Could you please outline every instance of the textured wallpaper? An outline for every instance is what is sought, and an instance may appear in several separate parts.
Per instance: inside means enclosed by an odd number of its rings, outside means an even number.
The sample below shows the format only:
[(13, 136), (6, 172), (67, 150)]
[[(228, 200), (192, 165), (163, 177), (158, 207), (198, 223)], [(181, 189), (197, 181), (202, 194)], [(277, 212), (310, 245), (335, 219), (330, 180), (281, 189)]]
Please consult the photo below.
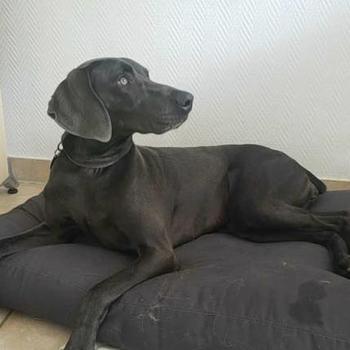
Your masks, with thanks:
[(149, 68), (153, 80), (173, 85), (191, 91), (195, 96), (194, 107), (189, 119), (182, 127), (165, 135), (136, 135), (135, 139), (139, 144), (175, 146), (208, 145), (227, 143), (257, 143), (283, 150), (320, 176), (329, 178), (350, 179), (350, 0), (340, 0), (122, 0), (0, 0), (0, 85), (2, 90), (9, 152), (11, 156), (51, 158), (61, 133), (60, 128), (46, 115), (47, 103), (56, 86), (71, 69), (85, 60), (102, 56), (124, 56), (133, 58)]

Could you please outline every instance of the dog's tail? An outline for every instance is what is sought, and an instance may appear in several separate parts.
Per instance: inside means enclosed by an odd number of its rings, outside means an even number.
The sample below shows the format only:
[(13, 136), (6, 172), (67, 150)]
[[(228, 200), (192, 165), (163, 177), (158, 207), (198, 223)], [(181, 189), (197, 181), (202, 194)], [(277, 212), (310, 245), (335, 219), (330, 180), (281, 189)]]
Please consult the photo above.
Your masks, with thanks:
[(319, 194), (326, 192), (327, 188), (326, 184), (316, 177), (316, 176), (306, 169), (305, 170), (305, 171), (308, 176), (310, 180), (315, 186), (319, 192)]

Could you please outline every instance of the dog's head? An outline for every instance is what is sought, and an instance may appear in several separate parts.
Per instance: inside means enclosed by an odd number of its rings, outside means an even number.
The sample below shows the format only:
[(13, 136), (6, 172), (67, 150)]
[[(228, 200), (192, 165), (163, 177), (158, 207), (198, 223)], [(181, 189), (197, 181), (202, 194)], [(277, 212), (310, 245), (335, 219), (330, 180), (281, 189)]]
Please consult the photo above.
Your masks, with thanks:
[(129, 135), (135, 132), (160, 134), (172, 129), (176, 128), (184, 122), (192, 108), (193, 97), (190, 93), (151, 81), (148, 70), (133, 60), (122, 58), (104, 58), (87, 61), (69, 73), (66, 79), (60, 83), (49, 102), (48, 113), (53, 119), (69, 133), (85, 138), (107, 142), (114, 136), (121, 135)]

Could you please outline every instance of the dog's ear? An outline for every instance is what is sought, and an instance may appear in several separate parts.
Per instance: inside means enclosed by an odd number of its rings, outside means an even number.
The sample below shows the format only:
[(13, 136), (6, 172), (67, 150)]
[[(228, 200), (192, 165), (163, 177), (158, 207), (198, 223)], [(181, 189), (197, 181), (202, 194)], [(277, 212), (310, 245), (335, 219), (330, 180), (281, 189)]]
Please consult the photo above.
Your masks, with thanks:
[(69, 73), (66, 79), (59, 84), (52, 97), (49, 103), (47, 114), (51, 117), (62, 127), (69, 133), (85, 138), (97, 140), (103, 142), (108, 142), (112, 136), (112, 127), (110, 117), (108, 111), (103, 102), (94, 89), (92, 83), (90, 75), (90, 64), (83, 64)]

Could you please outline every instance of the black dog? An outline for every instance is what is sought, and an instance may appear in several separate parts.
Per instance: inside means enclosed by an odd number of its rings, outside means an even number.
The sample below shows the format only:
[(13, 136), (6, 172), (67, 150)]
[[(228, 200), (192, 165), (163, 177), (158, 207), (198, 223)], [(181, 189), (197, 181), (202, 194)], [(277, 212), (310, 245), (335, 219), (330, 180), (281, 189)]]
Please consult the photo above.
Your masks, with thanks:
[[(221, 230), (258, 242), (303, 240), (322, 244), (330, 250), (336, 271), (345, 276), (350, 275), (350, 261), (347, 247), (348, 221), (347, 212), (312, 213), (307, 208), (326, 188), (322, 182), (285, 154), (262, 146), (249, 145), (184, 148), (157, 148), (136, 146), (131, 139), (134, 132), (160, 134), (177, 127), (185, 121), (192, 107), (193, 96), (189, 93), (150, 81), (148, 70), (130, 59), (105, 58), (87, 62), (72, 71), (56, 90), (49, 104), (48, 114), (66, 130), (62, 140), (63, 149), (53, 162), (49, 181), (44, 190), (46, 205), (46, 223), (17, 237), (0, 242), (0, 257), (34, 246), (72, 241), (79, 227), (85, 234), (94, 236), (105, 248), (137, 252), (139, 257), (135, 264), (100, 283), (90, 290), (83, 301), (76, 325), (65, 350), (93, 350), (98, 329), (111, 304), (130, 288), (152, 277), (176, 269), (174, 247), (207, 233)], [(45, 225), (50, 227), (52, 235), (45, 234)]]

